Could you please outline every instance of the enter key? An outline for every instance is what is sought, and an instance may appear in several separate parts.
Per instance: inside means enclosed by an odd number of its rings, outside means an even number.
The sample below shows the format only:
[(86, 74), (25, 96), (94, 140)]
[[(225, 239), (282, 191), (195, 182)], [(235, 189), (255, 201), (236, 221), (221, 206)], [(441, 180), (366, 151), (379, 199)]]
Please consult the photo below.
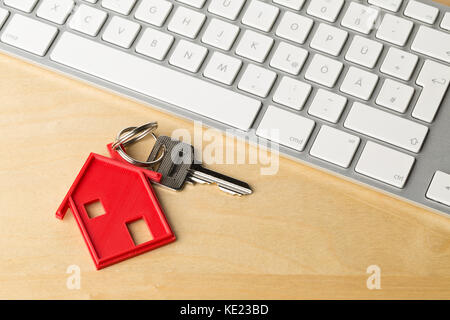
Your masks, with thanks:
[(417, 85), (423, 87), (422, 91), (412, 113), (412, 117), (431, 123), (434, 119), (436, 114), (441, 104), (450, 82), (450, 68), (444, 65), (430, 60), (426, 60), (416, 81)]

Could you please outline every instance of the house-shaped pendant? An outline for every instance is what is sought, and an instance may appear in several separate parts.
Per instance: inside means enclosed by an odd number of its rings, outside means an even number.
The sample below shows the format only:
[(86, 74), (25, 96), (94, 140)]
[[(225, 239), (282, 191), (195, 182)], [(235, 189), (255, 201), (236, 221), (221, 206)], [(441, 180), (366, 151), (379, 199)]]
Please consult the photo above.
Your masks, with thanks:
[[(157, 182), (162, 178), (160, 174), (149, 170), (140, 168), (105, 157), (97, 154), (91, 153), (56, 213), (56, 218), (63, 219), (68, 209), (70, 208), (77, 222), (97, 269), (103, 268), (174, 241), (175, 237), (162, 210), (149, 180)], [(140, 220), (144, 221), (152, 239), (140, 244), (136, 244), (129, 230), (129, 225)], [(87, 208), (96, 203), (101, 204), (104, 210), (104, 214), (94, 217), (90, 215)]]

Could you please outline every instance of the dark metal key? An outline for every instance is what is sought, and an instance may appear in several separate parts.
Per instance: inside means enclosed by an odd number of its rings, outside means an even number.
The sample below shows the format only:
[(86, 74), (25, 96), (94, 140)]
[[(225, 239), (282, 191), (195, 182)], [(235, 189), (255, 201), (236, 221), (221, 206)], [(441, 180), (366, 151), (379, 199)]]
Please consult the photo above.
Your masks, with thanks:
[(181, 190), (186, 182), (206, 184), (217, 184), (222, 191), (236, 195), (245, 195), (253, 193), (250, 186), (246, 183), (211, 170), (204, 168), (201, 164), (195, 163), (194, 150), (192, 145), (172, 139), (167, 136), (159, 136), (147, 160), (152, 161), (158, 157), (165, 147), (165, 155), (159, 164), (158, 168), (154, 170), (162, 174), (162, 178), (160, 184), (173, 190)]

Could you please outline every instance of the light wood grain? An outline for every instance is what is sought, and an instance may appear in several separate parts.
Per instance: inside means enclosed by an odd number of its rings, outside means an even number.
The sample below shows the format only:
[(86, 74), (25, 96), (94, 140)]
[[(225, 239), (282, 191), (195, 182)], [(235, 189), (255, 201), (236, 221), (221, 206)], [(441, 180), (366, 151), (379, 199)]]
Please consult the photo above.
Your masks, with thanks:
[[(74, 220), (70, 213), (63, 222), (54, 218), (55, 211), (90, 152), (106, 154), (105, 144), (111, 142), (118, 129), (156, 119), (160, 125), (159, 134), (170, 134), (174, 129), (185, 128), (192, 133), (193, 124), (114, 95), (6, 56), (0, 55), (0, 88), (1, 104), (0, 133), (3, 153), (0, 162), (0, 298), (146, 298), (150, 299), (197, 298), (340, 298), (450, 298), (450, 220), (432, 213), (283, 158), (277, 176), (261, 176), (259, 165), (211, 166), (219, 170), (247, 181), (254, 187), (255, 193), (248, 197), (232, 198), (209, 186), (188, 186), (185, 191), (177, 194), (157, 187), (157, 193), (178, 239), (172, 244), (100, 271), (96, 271)], [(73, 264), (79, 265), (82, 272), (81, 290), (66, 289), (66, 268)], [(370, 264), (381, 267), (381, 290), (368, 290), (366, 269)], [(145, 143), (134, 150), (139, 154), (144, 155)]]

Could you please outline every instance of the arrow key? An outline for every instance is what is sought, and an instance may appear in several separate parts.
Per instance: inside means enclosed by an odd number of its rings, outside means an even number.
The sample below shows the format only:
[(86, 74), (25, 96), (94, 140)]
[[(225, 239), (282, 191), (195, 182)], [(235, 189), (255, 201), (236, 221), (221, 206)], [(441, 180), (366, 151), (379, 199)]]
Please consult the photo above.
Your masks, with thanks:
[(441, 171), (437, 171), (433, 178), (426, 194), (426, 197), (434, 201), (445, 204), (445, 205), (450, 206), (450, 174), (445, 173)]

